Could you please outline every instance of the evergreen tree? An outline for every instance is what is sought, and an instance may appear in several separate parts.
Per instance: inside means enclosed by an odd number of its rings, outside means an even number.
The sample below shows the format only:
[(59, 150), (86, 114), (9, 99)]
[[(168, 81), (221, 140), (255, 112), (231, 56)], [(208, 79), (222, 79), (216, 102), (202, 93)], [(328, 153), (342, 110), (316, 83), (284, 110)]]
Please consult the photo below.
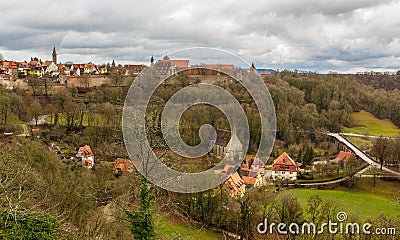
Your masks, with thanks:
[(313, 146), (309, 146), (309, 148), (308, 146), (303, 157), (303, 164), (306, 165), (310, 165), (314, 157), (314, 151), (312, 147)]
[(302, 149), (300, 149), (297, 156), (297, 162), (298, 162), (302, 163), (303, 159), (302, 161)]
[(144, 240), (153, 239), (155, 236), (155, 229), (153, 219), (153, 213), (151, 210), (151, 195), (149, 189), (148, 183), (146, 178), (142, 176), (141, 185), (141, 190), (139, 196), (140, 200), (138, 209), (133, 212), (126, 209), (125, 211), (131, 224), (131, 231), (134, 236), (134, 239), (140, 240)]
[(238, 202), (240, 206), (240, 212), (239, 217), (240, 215), (239, 224), (238, 234), (243, 238), (240, 239), (252, 239), (254, 238), (253, 234), (252, 221), (252, 217), (253, 213), (251, 205), (252, 201), (247, 194), (246, 195), (238, 199)]

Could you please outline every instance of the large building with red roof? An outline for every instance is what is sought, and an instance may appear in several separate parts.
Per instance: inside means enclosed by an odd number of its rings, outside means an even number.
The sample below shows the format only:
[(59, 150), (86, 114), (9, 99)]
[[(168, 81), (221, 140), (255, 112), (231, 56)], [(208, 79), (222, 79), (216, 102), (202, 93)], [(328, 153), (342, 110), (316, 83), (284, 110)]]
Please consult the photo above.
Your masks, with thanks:
[(346, 163), (354, 156), (353, 153), (349, 152), (340, 151), (336, 158), (332, 160), (332, 162), (338, 163), (342, 161), (345, 163)]
[(297, 179), (298, 174), (300, 170), (298, 166), (294, 160), (285, 152), (284, 153), (274, 160), (272, 167), (272, 176), (273, 180), (281, 179), (284, 180), (291, 180), (293, 181)]

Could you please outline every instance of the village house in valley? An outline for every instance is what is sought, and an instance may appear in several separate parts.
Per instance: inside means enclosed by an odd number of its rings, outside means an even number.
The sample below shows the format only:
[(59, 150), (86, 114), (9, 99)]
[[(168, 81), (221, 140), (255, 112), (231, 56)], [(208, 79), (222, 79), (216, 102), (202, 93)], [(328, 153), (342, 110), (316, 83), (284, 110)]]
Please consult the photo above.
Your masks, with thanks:
[(347, 164), (350, 160), (351, 159), (356, 156), (352, 153), (352, 152), (340, 151), (337, 156), (333, 159), (328, 161), (325, 160), (321, 161), (315, 161), (313, 162), (314, 168), (318, 166), (319, 165), (325, 165), (329, 163), (342, 164)]
[(116, 175), (121, 176), (119, 175), (124, 175), (130, 173), (134, 172), (133, 171), (132, 161), (128, 159), (118, 158), (114, 160), (114, 165), (113, 170)]
[(245, 184), (248, 185), (252, 185), (255, 187), (261, 186), (263, 183), (263, 178), (265, 170), (265, 165), (259, 158), (255, 157), (251, 157), (243, 160), (241, 164), (241, 168), (242, 178)]
[(300, 171), (299, 167), (293, 159), (285, 152), (284, 153), (279, 156), (279, 157), (275, 159), (272, 165), (272, 179), (275, 180), (279, 179), (286, 180), (297, 180), (297, 177)]
[[(246, 186), (243, 180), (237, 172), (236, 171), (234, 172), (229, 174), (229, 178), (225, 181), (225, 185), (228, 191), (228, 194), (233, 198), (239, 198), (244, 196)], [(226, 165), (224, 169), (224, 172), (225, 170), (228, 174), (233, 168), (234, 167), (230, 165)]]
[(344, 163), (346, 163), (354, 156), (353, 153), (350, 152), (340, 151), (336, 158), (331, 161), (335, 163), (340, 163), (342, 161)]
[(91, 146), (86, 145), (84, 146), (79, 148), (78, 152), (76, 154), (76, 159), (81, 161), (83, 167), (89, 169), (93, 168), (94, 164), (94, 155), (90, 147)]

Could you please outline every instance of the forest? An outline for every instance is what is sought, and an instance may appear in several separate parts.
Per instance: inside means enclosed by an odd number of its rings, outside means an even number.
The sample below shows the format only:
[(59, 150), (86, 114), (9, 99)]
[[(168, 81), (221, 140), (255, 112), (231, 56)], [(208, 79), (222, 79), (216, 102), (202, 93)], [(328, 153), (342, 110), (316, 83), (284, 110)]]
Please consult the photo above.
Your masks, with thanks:
[[(40, 138), (2, 137), (0, 144), (0, 204), (1, 208), (0, 223), (0, 236), (18, 240), (30, 233), (30, 239), (132, 239), (165, 239), (163, 232), (156, 231), (153, 221), (139, 221), (161, 213), (180, 217), (187, 225), (198, 225), (232, 233), (247, 239), (263, 238), (255, 232), (257, 224), (265, 219), (287, 222), (311, 220), (321, 222), (333, 217), (338, 207), (334, 203), (326, 201), (317, 196), (310, 196), (306, 205), (302, 207), (296, 197), (279, 193), (282, 186), (270, 185), (250, 192), (242, 199), (233, 199), (228, 196), (222, 186), (201, 193), (183, 194), (168, 192), (149, 183), (136, 172), (125, 176), (116, 176), (112, 171), (112, 162), (116, 157), (129, 158), (125, 148), (121, 126), (121, 118), (125, 96), (128, 90), (128, 86), (106, 86), (85, 89), (71, 88), (50, 94), (44, 91), (44, 85), (36, 85), (32, 91), (12, 90), (0, 90), (1, 132), (20, 132), (22, 124), (31, 124), (32, 128), (40, 128)], [(262, 77), (274, 101), (277, 121), (277, 134), (271, 157), (276, 157), (284, 151), (310, 164), (315, 157), (335, 154), (337, 150), (323, 132), (341, 132), (344, 127), (351, 127), (350, 114), (362, 110), (368, 111), (380, 119), (389, 119), (400, 127), (400, 94), (397, 78), (382, 76), (362, 76), (304, 73), (284, 71)], [(181, 134), (184, 141), (191, 145), (199, 144), (198, 128), (207, 122), (217, 128), (229, 129), (226, 119), (218, 109), (208, 106), (196, 106), (185, 113), (181, 121)], [(154, 130), (150, 135), (160, 148), (156, 151), (165, 151), (159, 124), (162, 107), (173, 93), (198, 80), (182, 74), (175, 77), (181, 84), (166, 84), (159, 87), (152, 100), (153, 104), (148, 109), (148, 128)], [(254, 154), (259, 143), (260, 120), (254, 102), (244, 88), (237, 82), (227, 82), (219, 84), (235, 96), (243, 107), (248, 118), (251, 136), (249, 154)], [(66, 154), (73, 156), (81, 145), (90, 145), (96, 155), (96, 168), (88, 171), (67, 159), (60, 159), (46, 148), (53, 142), (58, 143)], [(400, 152), (399, 141), (381, 138), (375, 141), (370, 151), (395, 168), (399, 167)], [(399, 219), (389, 219), (385, 215), (370, 220), (374, 223), (400, 227)], [(43, 114), (51, 124), (36, 125)], [(349, 188), (357, 186), (358, 180), (352, 179), (344, 185)], [(364, 236), (344, 235), (342, 239), (363, 239)], [(308, 239), (332, 239), (327, 234)], [(393, 198), (399, 200), (400, 192), (395, 192)], [(291, 235), (289, 239), (306, 239)], [(316, 149), (325, 149), (324, 153), (318, 153)], [(178, 239), (184, 237), (177, 234)], [(206, 168), (212, 167), (205, 163)]]

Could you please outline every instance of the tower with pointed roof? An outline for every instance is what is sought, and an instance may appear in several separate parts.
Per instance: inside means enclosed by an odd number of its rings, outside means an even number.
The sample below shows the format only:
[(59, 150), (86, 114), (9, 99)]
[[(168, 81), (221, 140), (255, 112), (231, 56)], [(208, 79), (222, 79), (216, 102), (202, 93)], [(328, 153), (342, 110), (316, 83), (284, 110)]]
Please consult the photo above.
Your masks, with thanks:
[(252, 71), (256, 71), (256, 68), (253, 62), (250, 69)]
[(227, 156), (230, 160), (237, 161), (237, 159), (234, 159), (242, 155), (243, 151), (243, 145), (237, 135), (236, 128), (234, 127), (233, 126), (231, 138), (227, 145), (228, 153), (227, 151)]
[(55, 47), (53, 47), (52, 60), (56, 65), (57, 63), (57, 55)]
[(152, 54), (151, 59), (151, 66), (154, 66), (154, 58)]

